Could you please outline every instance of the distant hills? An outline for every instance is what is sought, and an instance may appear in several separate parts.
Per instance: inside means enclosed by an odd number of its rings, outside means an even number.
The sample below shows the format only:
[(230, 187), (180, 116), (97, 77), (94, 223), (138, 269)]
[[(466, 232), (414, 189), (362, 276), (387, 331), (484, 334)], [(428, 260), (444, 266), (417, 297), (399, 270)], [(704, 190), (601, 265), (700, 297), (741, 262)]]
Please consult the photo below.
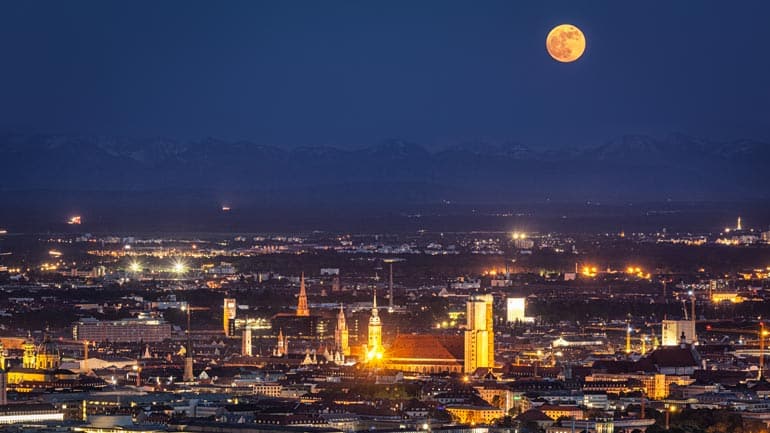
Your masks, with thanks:
[(394, 140), (357, 149), (312, 146), (289, 149), (241, 141), (234, 142), (211, 139), (187, 142), (159, 139), (136, 139), (80, 136), (4, 134), (0, 136), (0, 191), (111, 191), (120, 192), (195, 191), (242, 200), (289, 202), (293, 200), (324, 203), (426, 203), (448, 201), (495, 203), (511, 201), (578, 201), (599, 200), (620, 202), (650, 200), (742, 200), (770, 198), (770, 143), (748, 140), (721, 142), (674, 134), (661, 138), (642, 135), (628, 135), (593, 146), (565, 149), (535, 149), (519, 143), (474, 142), (451, 146), (434, 152), (408, 141)]

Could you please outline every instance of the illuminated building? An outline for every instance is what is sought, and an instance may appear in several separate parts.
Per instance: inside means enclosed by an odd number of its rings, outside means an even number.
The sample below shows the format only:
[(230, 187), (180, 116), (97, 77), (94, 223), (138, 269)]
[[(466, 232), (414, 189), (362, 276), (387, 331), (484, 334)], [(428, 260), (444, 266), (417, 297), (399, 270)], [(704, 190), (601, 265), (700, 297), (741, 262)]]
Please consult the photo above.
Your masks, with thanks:
[(284, 337), (282, 329), (280, 329), (278, 334), (276, 347), (273, 353), (273, 356), (279, 357), (288, 356), (288, 337)]
[(524, 322), (526, 318), (525, 315), (526, 298), (520, 297), (511, 297), (507, 299), (507, 312), (506, 321), (510, 323), (517, 322)]
[(0, 406), (0, 424), (35, 423), (55, 421), (63, 421), (64, 414), (61, 410), (57, 410), (52, 404), (46, 403), (28, 403), (24, 404), (16, 404)]
[(537, 408), (547, 416), (555, 420), (561, 418), (565, 418), (577, 420), (581, 420), (584, 419), (584, 413), (582, 409), (576, 406), (556, 405), (545, 404)]
[(456, 335), (434, 335), (424, 334), (420, 335), (398, 334), (388, 349), (384, 367), (390, 369), (406, 372), (425, 374), (440, 373), (462, 373), (464, 365), (464, 340), (462, 336)]
[(91, 318), (85, 318), (73, 324), (73, 339), (82, 341), (111, 342), (117, 343), (148, 342), (159, 342), (171, 338), (171, 325), (161, 319), (129, 318), (125, 319), (104, 321)]
[(452, 417), (456, 421), (461, 424), (468, 424), (472, 425), (479, 424), (490, 424), (495, 420), (504, 416), (504, 411), (500, 408), (486, 404), (471, 405), (467, 404), (450, 404), (446, 406), (446, 410)]
[(479, 368), (494, 368), (494, 341), (493, 318), (493, 295), (473, 295), (467, 302), (467, 313), (466, 311), (467, 322), (464, 345), (464, 368), (465, 372), (470, 373), (475, 372)]
[(718, 292), (720, 293), (712, 293), (711, 298), (712, 302), (716, 303), (727, 302), (736, 303), (740, 303), (744, 301), (743, 297), (734, 292), (732, 293)]
[[(693, 344), (696, 340), (695, 321), (691, 320), (662, 320), (662, 346), (676, 346), (683, 342), (689, 344)], [(682, 336), (684, 336), (684, 341), (682, 341)]]
[(252, 337), (251, 328), (245, 327), (242, 331), (242, 339), (241, 356), (252, 356)]
[(310, 316), (310, 312), (308, 306), (304, 275), (302, 272), (300, 283), (300, 291), (298, 299), (298, 304), (297, 308), (296, 315), (302, 317), (306, 317)]
[(7, 381), (5, 367), (5, 355), (4, 346), (0, 340), (0, 405), (7, 405)]
[(378, 312), (376, 290), (374, 292), (372, 309), (368, 327), (368, 341), (366, 349), (366, 357), (368, 361), (378, 360), (382, 359), (383, 354), (382, 343), (382, 324)]
[(29, 392), (36, 389), (46, 390), (55, 389), (90, 388), (100, 387), (106, 385), (101, 379), (82, 377), (69, 370), (61, 369), (61, 356), (58, 346), (47, 337), (40, 345), (36, 347), (30, 336), (23, 345), (22, 367), (13, 367), (6, 370), (7, 384), (18, 392)]
[(233, 298), (225, 298), (223, 306), (223, 326), (224, 332), (226, 336), (231, 336), (230, 327), (230, 322), (236, 318), (237, 310), (237, 301)]
[(349, 337), (349, 331), (346, 322), (344, 311), (342, 305), (340, 305), (340, 309), (337, 316), (337, 325), (335, 329), (335, 346), (336, 350), (345, 356), (350, 356)]

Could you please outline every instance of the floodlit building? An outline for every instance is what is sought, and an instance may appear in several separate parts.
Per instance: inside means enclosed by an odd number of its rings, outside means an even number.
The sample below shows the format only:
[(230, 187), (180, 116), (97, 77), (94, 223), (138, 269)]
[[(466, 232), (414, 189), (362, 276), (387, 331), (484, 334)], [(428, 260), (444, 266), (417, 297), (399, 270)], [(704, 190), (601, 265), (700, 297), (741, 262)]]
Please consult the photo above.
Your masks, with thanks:
[(382, 324), (378, 312), (376, 290), (374, 293), (372, 309), (368, 327), (368, 337), (366, 349), (366, 357), (369, 361), (382, 359), (383, 354), (382, 341)]
[(225, 298), (223, 306), (223, 327), (225, 335), (231, 336), (231, 331), (230, 322), (236, 318), (237, 310), (237, 304), (236, 299), (232, 298)]
[(241, 356), (252, 356), (252, 333), (250, 328), (246, 327), (242, 331), (242, 341)]
[(526, 298), (522, 297), (509, 297), (506, 301), (507, 310), (506, 321), (510, 323), (517, 322), (524, 322), (526, 318), (525, 312), (526, 306)]
[(300, 282), (300, 291), (298, 299), (298, 304), (296, 314), (297, 316), (304, 317), (310, 316), (310, 313), (307, 300), (307, 297), (305, 283), (304, 274), (302, 272)]
[(465, 372), (475, 372), (478, 368), (487, 367), (491, 368), (494, 367), (494, 340), (493, 317), (493, 295), (477, 295), (471, 296), (466, 305), (467, 328), (465, 332), (464, 353), (464, 368)]
[(339, 352), (345, 356), (350, 356), (349, 337), (349, 331), (346, 322), (345, 314), (342, 305), (340, 305), (340, 309), (337, 316), (337, 325), (335, 329), (335, 349)]
[(171, 338), (171, 325), (161, 319), (151, 319), (135, 318), (103, 321), (92, 318), (85, 318), (73, 324), (73, 339), (82, 341), (111, 342), (115, 343), (150, 342), (159, 342)]
[(24, 404), (0, 405), (0, 424), (34, 423), (60, 421), (64, 421), (64, 413), (60, 410), (56, 409), (51, 403), (26, 403)]
[[(689, 320), (662, 320), (662, 346), (673, 346), (678, 345), (683, 342), (689, 344), (693, 344), (697, 339), (695, 328), (695, 321)], [(682, 335), (684, 335), (684, 341), (682, 341)]]
[(399, 334), (389, 348), (386, 355), (385, 368), (406, 372), (426, 374), (439, 373), (462, 373), (464, 365), (464, 345), (463, 337), (459, 335)]

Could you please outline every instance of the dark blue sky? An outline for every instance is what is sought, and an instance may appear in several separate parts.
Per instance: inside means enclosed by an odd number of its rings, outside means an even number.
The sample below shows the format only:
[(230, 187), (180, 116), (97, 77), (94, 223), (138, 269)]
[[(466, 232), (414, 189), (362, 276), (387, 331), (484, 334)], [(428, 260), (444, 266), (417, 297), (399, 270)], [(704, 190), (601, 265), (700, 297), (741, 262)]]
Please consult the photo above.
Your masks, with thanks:
[[(661, 134), (674, 131), (714, 138), (770, 138), (770, 44), (766, 33), (770, 20), (770, 1), (679, 1), (431, 1), (167, 1), (18, 1), (0, 5), (0, 130), (188, 138), (216, 137), (282, 145), (365, 145), (396, 137), (434, 146), (474, 139), (515, 140), (534, 145), (576, 145), (601, 141), (623, 133)], [(564, 22), (580, 26), (589, 41), (585, 56), (574, 64), (557, 64), (545, 52), (545, 36), (552, 26)]]

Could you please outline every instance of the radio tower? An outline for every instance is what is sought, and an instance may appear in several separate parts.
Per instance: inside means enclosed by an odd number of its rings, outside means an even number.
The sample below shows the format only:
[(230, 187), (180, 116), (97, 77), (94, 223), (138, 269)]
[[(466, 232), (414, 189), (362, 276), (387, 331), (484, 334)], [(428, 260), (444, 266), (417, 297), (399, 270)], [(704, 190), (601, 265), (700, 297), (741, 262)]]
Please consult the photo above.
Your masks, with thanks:
[(382, 261), (389, 264), (389, 295), (389, 299), (388, 312), (392, 313), (394, 310), (394, 303), (393, 280), (393, 263), (403, 261), (403, 259), (397, 258), (389, 258)]
[(191, 307), (188, 302), (187, 309), (187, 350), (185, 356), (185, 362), (183, 376), (183, 382), (191, 382), (194, 380), (193, 365), (193, 351), (191, 341)]

